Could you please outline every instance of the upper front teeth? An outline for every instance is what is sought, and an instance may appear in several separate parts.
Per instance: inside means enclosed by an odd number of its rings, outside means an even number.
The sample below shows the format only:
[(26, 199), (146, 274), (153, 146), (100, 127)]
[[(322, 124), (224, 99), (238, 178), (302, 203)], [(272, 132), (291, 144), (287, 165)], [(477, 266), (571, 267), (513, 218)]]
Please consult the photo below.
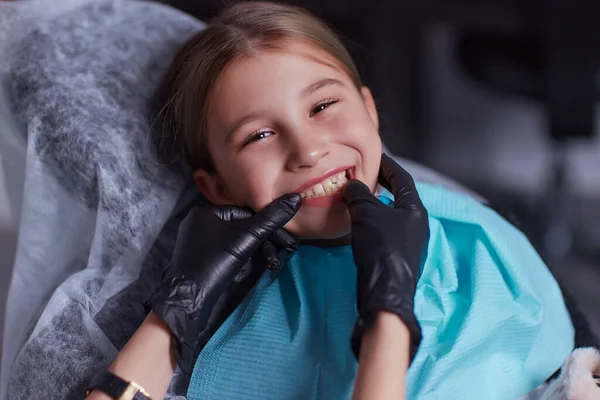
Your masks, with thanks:
[(343, 186), (347, 183), (346, 171), (344, 171), (329, 177), (325, 179), (321, 182), (309, 188), (300, 194), (302, 198), (323, 196), (337, 192), (341, 190)]

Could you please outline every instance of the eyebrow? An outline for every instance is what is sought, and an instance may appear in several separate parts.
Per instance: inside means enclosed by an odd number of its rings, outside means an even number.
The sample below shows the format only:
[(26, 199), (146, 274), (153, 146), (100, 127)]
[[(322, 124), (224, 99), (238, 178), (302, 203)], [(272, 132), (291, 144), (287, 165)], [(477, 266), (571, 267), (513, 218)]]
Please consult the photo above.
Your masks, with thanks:
[(327, 86), (331, 85), (335, 85), (344, 87), (345, 85), (339, 80), (332, 78), (323, 78), (309, 85), (301, 91), (301, 96), (303, 97), (307, 96)]
[(254, 113), (252, 113), (245, 116), (239, 120), (235, 123), (234, 127), (227, 136), (225, 140), (226, 143), (230, 143), (236, 135), (235, 135), (240, 128), (241, 127), (248, 122), (252, 120), (260, 117), (260, 114)]

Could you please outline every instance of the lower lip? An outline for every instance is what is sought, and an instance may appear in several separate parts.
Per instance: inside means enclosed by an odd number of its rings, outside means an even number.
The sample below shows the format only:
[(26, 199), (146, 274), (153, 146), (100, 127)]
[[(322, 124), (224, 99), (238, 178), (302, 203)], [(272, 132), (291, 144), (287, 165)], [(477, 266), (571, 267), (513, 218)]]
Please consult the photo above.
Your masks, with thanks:
[(317, 207), (323, 207), (321, 208), (330, 207), (339, 204), (343, 202), (343, 194), (341, 191), (327, 196), (313, 197), (302, 199), (302, 206)]

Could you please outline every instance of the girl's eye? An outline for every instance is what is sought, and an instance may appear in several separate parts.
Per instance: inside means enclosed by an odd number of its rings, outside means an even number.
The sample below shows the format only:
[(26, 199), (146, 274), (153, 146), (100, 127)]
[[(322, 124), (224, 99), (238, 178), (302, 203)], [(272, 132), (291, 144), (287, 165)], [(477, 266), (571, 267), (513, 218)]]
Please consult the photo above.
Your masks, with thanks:
[(338, 100), (336, 99), (330, 99), (322, 102), (318, 104), (311, 110), (310, 115), (311, 117), (320, 112), (324, 110), (328, 107), (338, 102)]
[(247, 145), (253, 142), (264, 139), (272, 135), (273, 132), (270, 130), (261, 130), (263, 131), (258, 131), (252, 134), (244, 141), (243, 146)]

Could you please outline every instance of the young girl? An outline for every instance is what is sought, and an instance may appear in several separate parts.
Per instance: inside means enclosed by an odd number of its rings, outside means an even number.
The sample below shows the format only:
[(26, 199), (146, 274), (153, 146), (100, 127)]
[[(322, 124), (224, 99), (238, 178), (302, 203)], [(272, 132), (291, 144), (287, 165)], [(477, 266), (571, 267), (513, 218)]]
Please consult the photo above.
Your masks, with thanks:
[[(369, 89), (364, 86), (348, 53), (325, 24), (295, 7), (254, 2), (235, 5), (181, 48), (165, 77), (158, 146), (168, 156), (180, 158), (194, 169), (195, 183), (211, 205), (196, 206), (181, 225), (172, 264), (155, 296), (149, 302), (153, 310), (110, 367), (90, 384), (89, 399), (119, 397), (123, 392), (163, 399), (177, 365), (190, 376), (187, 398), (336, 399), (397, 399), (405, 396), (423, 398), (513, 398), (526, 394), (556, 371), (573, 346), (572, 327), (556, 283), (524, 238), (489, 209), (465, 197), (422, 184), (417, 189), (408, 174), (382, 153), (377, 110)], [(378, 182), (390, 190), (379, 199), (374, 196)]]

